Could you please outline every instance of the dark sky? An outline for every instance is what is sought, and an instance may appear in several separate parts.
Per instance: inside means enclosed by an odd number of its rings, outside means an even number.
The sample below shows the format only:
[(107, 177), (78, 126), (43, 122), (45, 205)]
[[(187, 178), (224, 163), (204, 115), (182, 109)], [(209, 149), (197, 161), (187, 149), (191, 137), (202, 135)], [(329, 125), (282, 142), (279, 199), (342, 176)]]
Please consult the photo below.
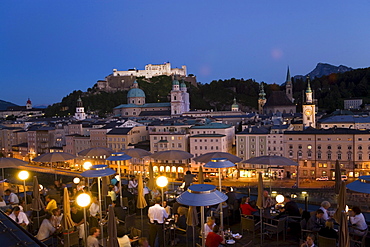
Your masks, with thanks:
[(277, 0), (264, 1), (236, 0), (232, 1), (206, 0), (163, 0), (159, 1), (137, 0), (133, 1), (123, 0), (100, 1), (86, 0), (47, 0), (43, 1), (15, 0), (0, 2), (0, 72), (1, 88), (0, 99), (24, 106), (29, 96), (34, 104), (49, 104), (57, 102), (74, 90), (85, 90), (112, 72), (113, 67), (123, 71), (135, 67), (142, 70), (147, 63), (157, 64), (169, 61), (175, 67), (188, 66), (188, 73), (195, 74), (200, 82), (207, 83), (213, 80), (232, 78), (254, 79), (259, 82), (280, 83), (284, 82), (288, 64), (292, 75), (305, 74), (312, 70), (318, 62), (361, 68), (370, 66), (370, 28), (370, 2), (361, 0), (351, 1), (291, 1)]

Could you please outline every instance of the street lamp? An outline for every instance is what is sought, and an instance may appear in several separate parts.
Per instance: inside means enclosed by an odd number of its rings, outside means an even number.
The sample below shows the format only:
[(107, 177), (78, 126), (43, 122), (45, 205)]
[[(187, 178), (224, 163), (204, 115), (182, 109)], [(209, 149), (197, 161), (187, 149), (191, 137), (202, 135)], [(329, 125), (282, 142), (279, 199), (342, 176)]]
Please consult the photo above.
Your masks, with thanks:
[(78, 184), (80, 183), (80, 178), (79, 177), (75, 177), (73, 180), (73, 183), (77, 185)]
[(85, 241), (84, 239), (85, 247), (87, 247), (87, 226), (86, 211), (86, 207), (90, 204), (91, 200), (91, 196), (86, 193), (81, 193), (83, 194), (78, 195), (76, 199), (78, 205), (84, 209), (84, 233)]
[(156, 181), (157, 186), (161, 188), (162, 192), (162, 207), (164, 204), (164, 193), (163, 188), (167, 186), (168, 182), (168, 181), (167, 177), (163, 176), (161, 176), (157, 178)]
[(84, 162), (83, 167), (85, 170), (89, 170), (91, 168), (92, 164), (91, 162), (87, 161), (88, 162)]
[(25, 205), (27, 205), (26, 196), (26, 189), (25, 180), (28, 179), (29, 175), (29, 172), (27, 171), (20, 171), (18, 175), (19, 179), (23, 180), (24, 184), (24, 195)]

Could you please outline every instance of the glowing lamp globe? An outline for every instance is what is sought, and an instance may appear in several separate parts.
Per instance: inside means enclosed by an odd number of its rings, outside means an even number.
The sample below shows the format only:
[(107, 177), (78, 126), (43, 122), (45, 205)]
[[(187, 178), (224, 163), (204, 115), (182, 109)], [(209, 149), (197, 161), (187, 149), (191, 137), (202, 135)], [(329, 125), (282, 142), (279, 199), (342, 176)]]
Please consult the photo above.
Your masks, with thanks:
[(78, 195), (76, 199), (77, 200), (77, 204), (81, 207), (85, 207), (89, 205), (91, 201), (91, 197), (86, 193), (81, 193), (83, 194)]
[(89, 170), (91, 168), (92, 164), (92, 163), (87, 161), (87, 163), (86, 161), (83, 165), (83, 167), (85, 170)]
[(29, 176), (29, 175), (28, 171), (20, 171), (18, 175), (19, 179), (24, 180), (26, 180)]
[(73, 179), (73, 183), (78, 184), (80, 183), (80, 178), (76, 177)]
[(167, 186), (168, 182), (168, 181), (167, 177), (163, 176), (161, 176), (157, 178), (156, 182), (157, 186), (161, 187), (162, 188), (166, 186)]
[(276, 201), (279, 203), (283, 203), (284, 201), (284, 196), (280, 194), (276, 196)]

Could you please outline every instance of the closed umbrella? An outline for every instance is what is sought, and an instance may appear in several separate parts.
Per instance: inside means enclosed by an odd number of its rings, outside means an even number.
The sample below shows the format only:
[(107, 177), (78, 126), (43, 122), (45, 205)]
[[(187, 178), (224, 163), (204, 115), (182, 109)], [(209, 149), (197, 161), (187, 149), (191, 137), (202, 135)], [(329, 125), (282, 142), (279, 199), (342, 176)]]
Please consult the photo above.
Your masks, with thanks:
[[(40, 196), (39, 185), (38, 181), (37, 176), (34, 176), (33, 179), (33, 194), (32, 203), (31, 208), (32, 206), (32, 211), (36, 211), (37, 213), (37, 220), (39, 221), (39, 211), (40, 211), (44, 208), (44, 204), (41, 199)], [(40, 221), (39, 223), (38, 221), (38, 226), (40, 225)]]
[(263, 182), (262, 173), (260, 172), (258, 176), (258, 195), (256, 204), (260, 211), (260, 220), (261, 238), (261, 244), (262, 246), (263, 237), (262, 239), (263, 226), (262, 222), (263, 214), (263, 190), (264, 192)]
[(141, 219), (142, 229), (144, 229), (143, 226), (143, 211), (142, 211), (147, 205), (147, 203), (144, 197), (144, 189), (143, 185), (142, 174), (139, 174), (138, 183), (138, 191), (137, 204), (137, 208), (141, 209)]
[(340, 165), (338, 160), (336, 160), (335, 169), (335, 193), (338, 194), (339, 194), (341, 183), (341, 170)]
[(224, 158), (228, 160), (233, 163), (237, 163), (241, 161), (242, 161), (242, 159), (236, 156), (226, 152), (210, 152), (205, 154), (204, 154), (197, 157), (193, 159), (194, 161), (202, 163), (207, 163), (216, 158)]
[(57, 162), (71, 160), (76, 158), (76, 156), (68, 153), (62, 152), (54, 152), (50, 153), (46, 153), (39, 156), (33, 159), (33, 161), (38, 162)]
[(63, 201), (63, 209), (64, 213), (63, 214), (63, 218), (61, 222), (63, 229), (68, 230), (74, 226), (74, 223), (71, 218), (70, 202), (69, 195), (67, 188), (64, 188)]
[(151, 191), (152, 190), (155, 188), (154, 178), (154, 175), (153, 166), (151, 162), (150, 161), (149, 168), (149, 182), (148, 187)]
[(204, 177), (203, 170), (202, 166), (199, 166), (198, 181), (199, 184), (204, 184)]
[(339, 193), (337, 199), (337, 209), (333, 217), (338, 222), (340, 221), (341, 213), (341, 212), (345, 211), (346, 203), (346, 188), (345, 183), (343, 180), (340, 185), (340, 188)]
[(195, 246), (195, 228), (199, 223), (198, 217), (197, 210), (195, 206), (190, 206), (188, 210), (188, 215), (186, 223), (187, 223), (187, 227), (191, 227), (192, 229), (192, 240), (193, 238), (192, 246)]
[(109, 207), (108, 216), (108, 227), (107, 232), (108, 230), (108, 236), (107, 243), (108, 247), (118, 247), (120, 246), (118, 242), (117, 235), (117, 225), (114, 210), (114, 209), (111, 204)]
[(346, 204), (346, 186), (344, 181), (342, 181), (340, 185), (339, 196), (338, 194), (337, 205), (337, 209), (334, 215), (334, 219), (338, 222), (340, 226), (339, 237), (339, 244), (338, 246), (344, 247), (348, 247), (350, 242), (349, 237), (349, 232), (348, 228), (347, 215), (345, 210)]
[(201, 225), (202, 247), (206, 246), (205, 245), (204, 226), (204, 206), (208, 206), (218, 204), (223, 202), (227, 200), (227, 196), (221, 192), (217, 190), (214, 185), (204, 184), (194, 184), (189, 187), (187, 191), (183, 193), (176, 198), (177, 202), (184, 205), (195, 206), (201, 206)]

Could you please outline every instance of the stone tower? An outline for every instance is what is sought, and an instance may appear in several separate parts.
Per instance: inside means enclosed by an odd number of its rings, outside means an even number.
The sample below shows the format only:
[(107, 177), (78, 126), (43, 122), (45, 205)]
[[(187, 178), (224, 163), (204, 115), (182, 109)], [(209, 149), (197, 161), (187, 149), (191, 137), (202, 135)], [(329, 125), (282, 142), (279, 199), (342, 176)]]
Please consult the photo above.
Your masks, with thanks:
[(288, 65), (287, 73), (286, 82), (285, 80), (286, 90), (286, 94), (290, 101), (293, 102), (294, 98), (293, 100), (293, 85), (291, 79), (289, 66)]
[(308, 84), (307, 89), (305, 93), (305, 101), (303, 105), (302, 104), (303, 116), (303, 128), (311, 127), (316, 128), (315, 113), (315, 105), (313, 101), (313, 95), (312, 90), (310, 84), (310, 80), (308, 76), (307, 79)]
[(28, 110), (32, 109), (32, 103), (30, 99), (29, 97), (26, 103), (26, 109)]
[(263, 108), (266, 102), (267, 101), (265, 95), (266, 97), (265, 91), (264, 93), (264, 88), (263, 83), (261, 83), (260, 88), (258, 103), (258, 112), (259, 114), (263, 114)]
[(84, 111), (83, 103), (81, 97), (79, 97), (77, 101), (77, 105), (76, 109), (75, 116), (76, 119), (82, 121), (80, 120), (85, 120), (86, 118), (86, 113)]
[(175, 75), (175, 79), (173, 80), (171, 94), (171, 116), (174, 116), (183, 114), (184, 112), (188, 112), (190, 109), (189, 93), (187, 93), (187, 90), (186, 85), (183, 80), (181, 83), (181, 86)]

